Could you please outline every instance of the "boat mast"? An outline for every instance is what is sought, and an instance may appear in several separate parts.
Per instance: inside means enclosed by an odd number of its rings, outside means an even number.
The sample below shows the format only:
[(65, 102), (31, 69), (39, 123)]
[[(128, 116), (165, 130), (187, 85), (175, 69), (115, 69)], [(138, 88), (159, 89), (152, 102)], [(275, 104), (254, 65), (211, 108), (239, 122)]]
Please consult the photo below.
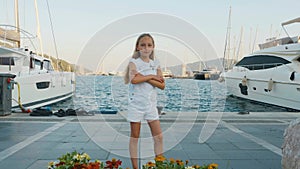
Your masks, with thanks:
[(41, 50), (41, 54), (43, 58), (44, 57), (43, 48), (42, 40), (40, 28), (39, 15), (37, 2), (38, 1), (34, 0), (35, 4), (36, 19), (37, 25), (37, 34), (39, 41)]
[(240, 32), (240, 37), (239, 41), (238, 46), (235, 57), (235, 61), (238, 62), (240, 58), (241, 53), (243, 53), (243, 43), (242, 45), (243, 41), (243, 27), (242, 25)]
[[(226, 34), (225, 43), (224, 53), (223, 60), (223, 67), (225, 70), (225, 71), (229, 68), (228, 63), (228, 61), (230, 53), (230, 37), (231, 21), (231, 7), (230, 5), (229, 16), (227, 30)], [(227, 52), (227, 48), (229, 51)], [(226, 53), (227, 54), (227, 58), (226, 55)]]
[(254, 39), (251, 53), (253, 53), (255, 48), (256, 41), (258, 32), (258, 25), (256, 28)]
[[(19, 34), (20, 34), (19, 21), (19, 14), (18, 7), (19, 9), (18, 4), (18, 0), (15, 0), (15, 19), (16, 33)], [(20, 40), (18, 41), (16, 41), (17, 46), (19, 49), (20, 45)]]

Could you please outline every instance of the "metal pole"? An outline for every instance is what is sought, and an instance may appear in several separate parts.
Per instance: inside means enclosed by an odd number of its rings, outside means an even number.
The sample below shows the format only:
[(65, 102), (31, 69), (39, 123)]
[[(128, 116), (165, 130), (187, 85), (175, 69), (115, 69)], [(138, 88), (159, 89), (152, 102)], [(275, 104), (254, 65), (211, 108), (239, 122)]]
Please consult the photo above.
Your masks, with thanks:
[(40, 44), (42, 57), (44, 57), (43, 48), (42, 40), (40, 28), (39, 15), (37, 2), (38, 1), (34, 0), (35, 4), (36, 19), (37, 25), (37, 34)]
[[(16, 31), (19, 35), (20, 32), (19, 25), (19, 12), (18, 7), (19, 9), (18, 4), (18, 0), (15, 0), (15, 21)], [(18, 49), (20, 46), (20, 40), (16, 42)]]

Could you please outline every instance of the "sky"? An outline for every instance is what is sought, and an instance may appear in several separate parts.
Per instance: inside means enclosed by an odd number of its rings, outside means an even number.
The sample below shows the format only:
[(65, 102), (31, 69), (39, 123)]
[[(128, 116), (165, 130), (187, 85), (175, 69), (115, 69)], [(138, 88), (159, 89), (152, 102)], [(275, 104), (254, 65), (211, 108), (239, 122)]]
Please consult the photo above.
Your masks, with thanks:
[[(202, 34), (206, 40), (199, 40), (199, 45), (203, 46), (207, 43), (213, 48), (215, 53), (213, 57), (223, 57), (226, 33), (228, 29), (229, 11), (231, 6), (230, 43), (232, 48), (237, 46), (241, 40), (243, 54), (251, 52), (258, 43), (262, 43), (265, 39), (276, 36), (284, 36), (281, 26), (282, 22), (299, 17), (299, 12), (300, 0), (288, 0), (284, 1), (274, 0), (230, 0), (226, 1), (222, 0), (190, 0), (186, 1), (180, 0), (150, 0), (152, 1), (132, 0), (125, 1), (117, 0), (106, 1), (102, 0), (48, 0), (56, 43), (57, 45), (58, 56), (56, 55), (51, 29), (47, 4), (47, 0), (37, 0), (39, 12), (40, 27), (44, 53), (63, 59), (71, 63), (79, 64), (89, 59), (86, 66), (94, 62), (97, 69), (105, 64), (105, 71), (111, 71), (116, 70), (114, 64), (121, 62), (126, 62), (123, 57), (130, 57), (134, 47), (135, 40), (139, 34), (134, 32), (129, 35), (130, 30), (125, 30), (131, 26), (119, 26), (116, 30), (128, 32), (127, 37), (115, 37), (115, 41), (111, 43), (114, 46), (107, 46), (104, 59), (85, 56), (87, 47), (91, 42), (98, 43), (98, 48), (108, 41), (112, 41), (114, 35), (100, 36), (104, 30), (117, 22), (125, 20), (129, 18), (134, 19), (132, 16), (147, 14), (159, 14), (165, 19), (170, 16), (172, 21), (192, 26)], [(174, 49), (182, 49), (181, 53), (197, 53), (197, 49), (191, 45), (188, 38), (184, 39), (177, 38), (183, 34), (188, 34), (190, 30), (178, 30), (189, 28), (173, 26), (169, 31), (176, 30), (172, 35), (167, 32), (159, 33), (160, 29), (154, 33), (154, 37), (157, 38), (157, 42), (158, 53), (171, 53), (170, 56), (180, 57), (184, 55)], [(35, 35), (37, 30), (34, 6), (34, 0), (19, 1), (20, 19), (21, 28), (27, 30)], [(13, 24), (13, 0), (0, 0), (0, 24)], [(297, 28), (289, 26), (287, 28), (291, 35), (300, 35), (299, 24)], [(206, 50), (201, 50), (197, 55), (205, 55), (205, 60), (210, 60), (213, 54)], [(151, 20), (145, 22), (142, 16), (141, 20), (136, 20), (136, 28), (148, 23), (151, 27)], [(157, 27), (163, 26), (168, 28), (168, 20), (160, 25), (154, 25)], [(195, 61), (192, 59), (187, 59), (183, 57), (180, 62), (191, 61)], [(177, 59), (169, 58), (165, 64)], [(99, 41), (94, 40), (98, 38), (103, 38)], [(89, 53), (98, 53), (94, 52), (89, 49)], [(116, 58), (112, 55), (118, 55)], [(164, 50), (164, 47), (169, 49)]]

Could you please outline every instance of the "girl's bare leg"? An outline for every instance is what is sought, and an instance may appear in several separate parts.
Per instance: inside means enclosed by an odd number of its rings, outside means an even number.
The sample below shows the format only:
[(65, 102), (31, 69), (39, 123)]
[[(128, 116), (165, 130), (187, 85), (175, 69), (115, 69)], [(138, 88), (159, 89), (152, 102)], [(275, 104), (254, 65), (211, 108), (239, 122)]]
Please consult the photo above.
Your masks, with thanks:
[(158, 156), (163, 154), (163, 137), (160, 125), (160, 121), (158, 120), (151, 120), (153, 121), (148, 121), (148, 124), (151, 130), (152, 135), (154, 142), (154, 152), (156, 156)]
[(140, 130), (141, 124), (140, 122), (130, 122), (131, 131), (129, 147), (130, 155), (133, 168), (134, 169), (138, 169), (138, 142), (140, 134)]

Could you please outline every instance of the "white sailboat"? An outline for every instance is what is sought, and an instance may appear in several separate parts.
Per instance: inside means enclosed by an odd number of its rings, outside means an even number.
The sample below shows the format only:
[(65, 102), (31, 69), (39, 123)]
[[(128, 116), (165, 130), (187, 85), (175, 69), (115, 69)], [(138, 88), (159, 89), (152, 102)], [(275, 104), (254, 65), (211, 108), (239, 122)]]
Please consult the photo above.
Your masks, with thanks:
[(70, 72), (54, 71), (51, 60), (36, 54), (37, 52), (22, 46), (22, 42), (26, 40), (31, 40), (31, 35), (27, 32), (19, 28), (18, 9), (18, 1), (15, 1), (16, 26), (4, 25), (0, 25), (0, 74), (11, 74), (15, 76), (13, 79), (8, 79), (8, 83), (11, 83), (12, 89), (12, 109), (19, 108), (23, 110), (36, 108), (55, 103), (73, 96), (75, 88), (75, 77), (74, 73)]
[[(221, 78), (225, 80), (227, 86), (228, 92), (232, 95), (243, 98), (280, 106), (300, 110), (300, 36), (291, 37), (289, 36), (278, 39), (271, 39), (267, 42), (259, 45), (260, 50), (246, 56), (233, 66), (233, 68), (221, 74)], [(283, 28), (287, 25), (298, 22), (300, 22), (300, 17), (292, 20), (282, 23)]]

